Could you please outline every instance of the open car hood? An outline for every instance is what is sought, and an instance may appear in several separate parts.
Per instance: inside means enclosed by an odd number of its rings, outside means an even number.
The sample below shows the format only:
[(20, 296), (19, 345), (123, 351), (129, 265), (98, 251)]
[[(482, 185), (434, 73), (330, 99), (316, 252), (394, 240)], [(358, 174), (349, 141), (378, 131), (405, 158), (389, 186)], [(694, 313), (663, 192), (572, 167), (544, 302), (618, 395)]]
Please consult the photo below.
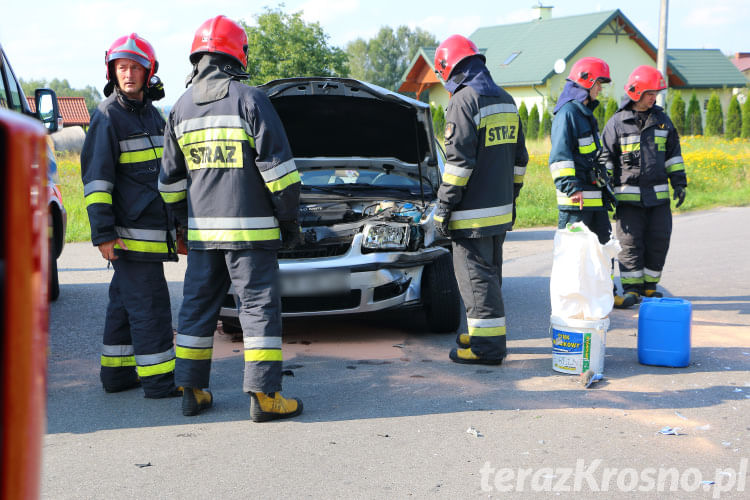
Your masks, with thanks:
[(304, 160), (314, 158), (326, 161), (346, 158), (350, 163), (379, 161), (392, 163), (396, 169), (416, 174), (417, 169), (437, 165), (437, 155), (429, 105), (371, 84), (352, 79), (331, 77), (304, 77), (275, 80), (258, 87), (269, 96), (284, 125), (299, 170), (315, 167), (318, 162)]

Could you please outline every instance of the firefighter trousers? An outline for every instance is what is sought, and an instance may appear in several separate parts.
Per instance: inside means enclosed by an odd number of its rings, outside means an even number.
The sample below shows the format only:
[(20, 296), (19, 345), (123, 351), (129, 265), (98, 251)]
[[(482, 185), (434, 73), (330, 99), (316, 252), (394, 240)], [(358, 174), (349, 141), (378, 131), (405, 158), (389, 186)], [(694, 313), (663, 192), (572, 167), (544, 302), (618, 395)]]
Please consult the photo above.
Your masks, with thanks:
[(506, 235), (504, 231), (501, 235), (476, 238), (462, 238), (453, 240), (453, 261), (458, 287), (466, 309), (468, 332), (470, 336), (470, 347), (473, 353), (481, 358), (491, 360), (502, 360), (506, 355), (506, 332), (504, 308), (501, 290), (502, 282), (502, 248)]
[(209, 386), (214, 334), (221, 306), (231, 285), (239, 298), (239, 320), (242, 327), (244, 340), (244, 374), (243, 391), (272, 393), (281, 390), (282, 367), (281, 304), (278, 282), (278, 270), (277, 251), (253, 249), (235, 250), (192, 250), (188, 252), (187, 268), (184, 281), (183, 301), (179, 316), (176, 353), (177, 357), (175, 375), (176, 383), (183, 387), (204, 388)]
[(104, 330), (100, 378), (105, 389), (113, 392), (130, 387), (140, 378), (145, 396), (151, 398), (165, 397), (175, 390), (174, 373), (175, 359), (170, 298), (162, 262), (131, 261), (121, 258), (112, 262), (114, 272), (109, 289), (109, 300)]
[(655, 290), (660, 279), (666, 259), (672, 232), (672, 217), (669, 202), (648, 208), (632, 204), (622, 203), (617, 206), (617, 236), (623, 249), (618, 256), (621, 283), (625, 292), (632, 291), (642, 294), (644, 290)]

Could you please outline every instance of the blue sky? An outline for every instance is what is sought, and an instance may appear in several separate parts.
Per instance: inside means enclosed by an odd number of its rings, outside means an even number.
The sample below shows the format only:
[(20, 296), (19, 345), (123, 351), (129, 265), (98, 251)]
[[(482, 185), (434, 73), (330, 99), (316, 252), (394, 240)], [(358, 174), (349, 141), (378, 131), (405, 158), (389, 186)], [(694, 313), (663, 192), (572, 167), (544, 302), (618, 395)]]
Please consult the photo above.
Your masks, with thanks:
[[(172, 104), (184, 90), (184, 79), (190, 69), (188, 55), (194, 32), (203, 21), (218, 14), (252, 23), (265, 6), (276, 7), (278, 2), (222, 0), (141, 1), (35, 0), (32, 9), (23, 2), (6, 2), (0, 22), (0, 40), (17, 75), (22, 78), (66, 78), (76, 88), (92, 85), (101, 90), (105, 84), (104, 53), (116, 37), (135, 31), (150, 41), (155, 48), (160, 64), (159, 74), (164, 82), (167, 96), (160, 104)], [(303, 16), (307, 21), (320, 23), (333, 45), (342, 47), (358, 37), (369, 39), (383, 26), (407, 25), (411, 28), (421, 27), (442, 39), (454, 33), (469, 35), (479, 27), (527, 21), (532, 19), (531, 5), (537, 1), (476, 0), (464, 3), (468, 8), (460, 8), (460, 2), (440, 0), (417, 2), (385, 0), (285, 0), (283, 9), (287, 12), (303, 11)], [(750, 51), (750, 37), (747, 33), (750, 5), (749, 0), (670, 0), (669, 6), (668, 48), (718, 48), (728, 55), (740, 51)], [(550, 0), (545, 5), (553, 5), (552, 16), (561, 17), (619, 8), (654, 45), (658, 44), (659, 0), (600, 1)]]

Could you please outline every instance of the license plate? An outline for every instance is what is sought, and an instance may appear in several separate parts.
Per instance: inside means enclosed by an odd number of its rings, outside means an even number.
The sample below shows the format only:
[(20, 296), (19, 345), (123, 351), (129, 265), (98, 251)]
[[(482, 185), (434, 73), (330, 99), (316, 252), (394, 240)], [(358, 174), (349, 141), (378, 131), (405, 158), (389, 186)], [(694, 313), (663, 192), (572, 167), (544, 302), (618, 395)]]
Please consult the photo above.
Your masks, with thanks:
[(318, 295), (322, 295), (342, 292), (350, 290), (350, 271), (326, 271), (287, 273), (281, 274), (281, 291), (283, 296)]

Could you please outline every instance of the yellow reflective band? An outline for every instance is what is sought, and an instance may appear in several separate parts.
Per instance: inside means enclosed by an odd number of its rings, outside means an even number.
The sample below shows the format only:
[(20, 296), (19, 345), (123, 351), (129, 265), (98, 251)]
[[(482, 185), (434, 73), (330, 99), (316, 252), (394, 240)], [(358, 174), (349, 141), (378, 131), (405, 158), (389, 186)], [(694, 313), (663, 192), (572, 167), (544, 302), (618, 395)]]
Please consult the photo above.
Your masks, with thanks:
[(280, 239), (280, 228), (271, 228), (269, 229), (248, 229), (238, 230), (220, 229), (214, 230), (208, 229), (200, 230), (188, 229), (188, 239), (192, 241), (217, 242), (250, 241), (267, 241)]
[(464, 186), (468, 183), (469, 177), (461, 177), (446, 173), (443, 176), (443, 181), (447, 184), (458, 186)]
[[(594, 207), (603, 206), (602, 199), (600, 198), (584, 198), (583, 207)], [(557, 197), (558, 205), (571, 206), (578, 206), (580, 203), (574, 202), (567, 197)]]
[(502, 144), (517, 143), (517, 136), (519, 125), (519, 116), (515, 113), (498, 113), (481, 118), (479, 128), (486, 128), (485, 139), (485, 147), (488, 147)]
[(679, 171), (684, 171), (684, 163), (677, 163), (671, 165), (667, 167), (666, 168), (667, 173), (670, 174)]
[(295, 170), (284, 176), (271, 182), (266, 183), (266, 185), (271, 192), (275, 193), (284, 189), (290, 185), (301, 181), (298, 171)]
[(162, 157), (163, 148), (160, 147), (139, 151), (121, 153), (119, 159), (119, 163), (123, 164), (145, 162), (145, 161), (154, 160)]
[(579, 153), (582, 154), (587, 154), (592, 152), (596, 150), (596, 146), (595, 143), (593, 143), (586, 146), (579, 146)]
[(615, 196), (618, 202), (619, 201), (631, 201), (636, 202), (640, 201), (640, 194), (636, 193), (635, 194), (627, 193), (616, 193)]
[(191, 348), (175, 346), (176, 357), (181, 359), (200, 360), (210, 360), (212, 357), (212, 348)]
[(645, 281), (643, 277), (631, 278), (621, 277), (621, 283), (624, 284), (641, 284)]
[(646, 275), (645, 275), (643, 279), (645, 282), (650, 283), (657, 283), (660, 281), (660, 277), (657, 276), (657, 277)]
[(575, 176), (575, 169), (573, 168), (564, 168), (562, 169), (556, 170), (551, 172), (552, 174), (552, 178), (555, 179), (560, 177), (569, 176)]
[(219, 142), (234, 141), (249, 141), (251, 147), (255, 148), (254, 138), (247, 134), (245, 130), (237, 128), (210, 128), (184, 133), (178, 140), (179, 145), (183, 150), (187, 145), (217, 141)]
[(186, 199), (187, 195), (187, 191), (183, 191), (177, 192), (172, 193), (168, 192), (162, 192), (160, 193), (163, 200), (167, 203), (175, 203)]
[(522, 184), (524, 179), (524, 175), (514, 175), (514, 184)]
[(512, 219), (512, 213), (506, 214), (472, 219), (456, 220), (449, 220), (449, 229), (454, 230), (477, 228), (486, 227), (511, 223)]
[(283, 361), (282, 349), (251, 349), (244, 351), (244, 360), (247, 362), (274, 361)]
[(114, 357), (102, 355), (101, 358), (101, 366), (106, 367), (114, 367), (112, 368), (135, 366), (136, 364), (134, 355), (128, 356), (118, 356)]
[(208, 168), (244, 168), (244, 158), (242, 152), (242, 146), (240, 142), (232, 141), (214, 141), (212, 142), (192, 144), (181, 148), (188, 168), (190, 170), (194, 170)]
[(137, 366), (136, 370), (139, 377), (145, 377), (164, 374), (173, 372), (175, 368), (175, 359), (170, 360), (162, 363), (148, 366)]
[(110, 206), (112, 203), (112, 196), (110, 193), (102, 192), (95, 192), (85, 197), (86, 206), (97, 203), (109, 204)]
[(439, 222), (443, 222), (444, 220), (444, 218), (442, 216), (434, 215), (434, 221)]
[(468, 326), (469, 336), (488, 337), (501, 336), (506, 335), (506, 326), (490, 327), (476, 327)]
[(621, 147), (621, 151), (624, 153), (628, 152), (639, 151), (640, 149), (640, 142), (636, 142), (638, 143), (626, 144), (622, 144)]
[[(168, 253), (166, 242), (157, 242), (143, 241), (121, 238), (128, 251), (133, 251), (147, 253)], [(115, 244), (115, 248), (123, 250), (118, 244)]]
[(654, 194), (656, 194), (656, 198), (660, 200), (665, 199), (669, 199), (669, 193), (665, 191), (658, 191)]

